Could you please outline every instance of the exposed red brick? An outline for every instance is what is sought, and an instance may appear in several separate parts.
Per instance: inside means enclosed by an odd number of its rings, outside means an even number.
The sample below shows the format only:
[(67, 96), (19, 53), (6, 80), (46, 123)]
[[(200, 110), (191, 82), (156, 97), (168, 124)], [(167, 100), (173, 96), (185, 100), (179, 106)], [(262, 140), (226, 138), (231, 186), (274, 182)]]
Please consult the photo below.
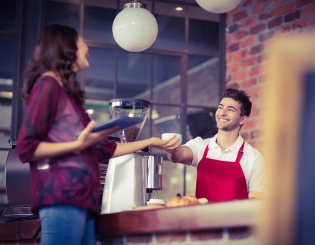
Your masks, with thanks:
[(289, 3), (284, 5), (283, 5), (275, 9), (274, 13), (276, 16), (280, 16), (286, 13), (288, 13), (292, 11), (293, 11), (293, 5), (294, 7), (293, 3)]
[(246, 57), (247, 53), (247, 52), (246, 48), (245, 50), (241, 50), (233, 53), (230, 55), (232, 55), (232, 59), (233, 61), (237, 61), (245, 57)]
[(254, 45), (255, 43), (255, 37), (253, 36), (251, 36), (247, 38), (241, 42), (240, 47), (242, 48)]
[(260, 63), (264, 62), (267, 58), (267, 53), (264, 53), (260, 55), (257, 57), (257, 62)]
[(191, 241), (202, 241), (215, 240), (219, 240), (223, 238), (223, 230), (221, 229), (215, 229), (217, 230), (201, 231), (191, 231), (190, 233), (190, 237)]
[(242, 5), (242, 7), (247, 7), (245, 6), (251, 5), (257, 2), (255, 1), (257, 0), (245, 0)]
[(270, 18), (274, 16), (274, 11), (270, 11), (272, 12), (264, 13), (258, 16), (259, 20), (264, 20)]
[(249, 54), (251, 55), (255, 55), (260, 53), (264, 51), (264, 44), (259, 44), (259, 45), (251, 47)]
[(228, 46), (227, 48), (227, 52), (233, 52), (238, 51), (240, 47), (240, 43), (238, 42), (239, 43), (234, 43)]
[(313, 5), (308, 6), (304, 9), (303, 13), (305, 16), (309, 16), (315, 14), (315, 4), (311, 4)]
[(234, 73), (233, 77), (233, 81), (237, 81), (247, 78), (248, 74), (247, 70), (242, 70), (244, 71), (241, 71)]
[(241, 83), (242, 87), (245, 89), (249, 88), (257, 84), (257, 79), (255, 78), (251, 78), (248, 80), (246, 80)]
[(276, 35), (288, 32), (291, 30), (291, 25), (289, 24), (285, 24), (277, 28), (275, 35), (276, 33)]
[(258, 79), (259, 83), (265, 83), (266, 81), (266, 74), (263, 74), (259, 76)]
[(250, 116), (255, 117), (260, 115), (260, 109), (254, 108), (256, 109), (252, 109), (251, 114)]
[(248, 18), (243, 21), (243, 23), (242, 27), (245, 28), (252, 26), (256, 24), (257, 18), (256, 16), (252, 16)]
[(126, 240), (127, 244), (147, 244), (151, 243), (153, 238), (152, 239), (152, 234), (141, 234), (137, 235), (128, 235), (126, 236)]
[(252, 66), (257, 64), (257, 58), (254, 56), (250, 56), (252, 57), (249, 57), (245, 59), (242, 60), (241, 63), (242, 68), (244, 68)]
[(249, 97), (250, 95), (252, 100), (254, 100), (251, 102), (255, 103), (256, 102), (255, 98), (258, 96), (260, 96), (263, 92), (263, 86), (261, 86), (253, 88), (248, 91), (247, 90)]
[[(254, 119), (251, 117), (249, 117), (249, 119), (242, 128), (244, 130), (250, 129), (257, 128), (258, 124), (259, 126), (259, 121)], [(253, 136), (250, 131), (250, 139), (255, 139), (251, 136)]]
[(300, 18), (301, 14), (301, 12), (302, 11), (298, 10), (296, 11), (295, 11), (284, 16), (284, 21), (287, 22), (291, 22), (295, 20)]
[(264, 4), (259, 4), (255, 6), (254, 5), (252, 12), (252, 14), (256, 14), (261, 13), (263, 12), (265, 8)]
[(226, 84), (227, 84), (232, 81), (232, 76), (230, 74), (226, 76)]
[(264, 70), (264, 67), (262, 65), (258, 65), (256, 66), (251, 68), (250, 73), (249, 72), (250, 76), (256, 76), (262, 74)]
[(5, 241), (4, 240), (3, 245), (12, 244), (27, 245), (35, 245), (40, 243), (40, 239), (39, 241), (38, 239), (36, 243), (34, 240), (19, 240), (18, 243), (8, 243), (8, 241)]
[(100, 244), (123, 244), (123, 237), (122, 235), (120, 236), (102, 236), (100, 239)]
[(233, 41), (233, 36), (231, 35), (226, 35), (225, 41), (226, 43), (226, 45), (230, 45)]
[(235, 23), (227, 27), (228, 31), (228, 33), (232, 34), (233, 33), (237, 32), (239, 28), (239, 24), (237, 23)]
[(293, 23), (292, 26), (293, 29), (299, 29), (299, 28), (303, 29), (309, 26), (310, 26), (311, 22), (312, 21), (308, 18), (304, 18), (304, 19), (299, 20)]
[(230, 241), (231, 240), (239, 240), (244, 239), (250, 237), (253, 233), (251, 229), (247, 227), (242, 228), (242, 227), (238, 228), (234, 228), (228, 229), (228, 233)]
[(226, 24), (229, 25), (233, 23), (233, 19), (231, 15), (228, 15), (226, 19)]
[(271, 29), (273, 28), (281, 25), (283, 20), (282, 16), (278, 17), (272, 20), (268, 23), (268, 28)]
[(166, 243), (168, 244), (172, 242), (182, 242), (186, 240), (186, 233), (182, 232), (174, 232), (170, 233), (157, 233), (156, 235), (156, 239), (158, 243)]
[(239, 66), (239, 62), (235, 62), (227, 64), (226, 71), (229, 72), (236, 72), (238, 70)]
[[(242, 139), (243, 138), (246, 142), (248, 140), (249, 136), (247, 132), (241, 132)], [(245, 128), (246, 123), (244, 126)], [(243, 126), (242, 129), (243, 131)]]
[(247, 11), (240, 11), (242, 12), (237, 12), (239, 13), (234, 14), (233, 19), (234, 21), (238, 21), (247, 17), (248, 17)]
[[(250, 134), (250, 139), (255, 139), (260, 137), (261, 133), (262, 132), (258, 129), (251, 131)], [(253, 127), (251, 128), (255, 128), (257, 127)]]
[(247, 141), (247, 143), (248, 143), (253, 147), (257, 149), (259, 149), (259, 145), (257, 141)]
[(240, 89), (240, 85), (237, 83), (230, 83), (229, 85), (228, 83), (226, 87), (229, 88)]
[(228, 12), (228, 15), (232, 15), (240, 11), (240, 5), (237, 6), (233, 9)]
[(241, 40), (242, 39), (248, 35), (249, 34), (245, 31), (240, 31), (234, 34), (234, 40), (237, 41)]
[(233, 61), (232, 56), (231, 54), (227, 53), (226, 56), (226, 63), (229, 63)]
[(260, 35), (258, 37), (259, 41), (263, 42), (269, 39), (273, 36), (273, 31), (268, 31), (270, 32), (258, 34)]
[(268, 2), (268, 6), (269, 8), (273, 8), (278, 5), (282, 3), (282, 0), (269, 0)]
[(294, 1), (296, 2), (296, 8), (299, 8), (303, 6), (308, 4), (313, 3), (313, 0), (298, 0)]
[(256, 34), (263, 31), (264, 30), (265, 30), (266, 25), (262, 23), (259, 24), (250, 28), (250, 34)]
[(315, 26), (315, 15), (313, 19), (313, 23)]

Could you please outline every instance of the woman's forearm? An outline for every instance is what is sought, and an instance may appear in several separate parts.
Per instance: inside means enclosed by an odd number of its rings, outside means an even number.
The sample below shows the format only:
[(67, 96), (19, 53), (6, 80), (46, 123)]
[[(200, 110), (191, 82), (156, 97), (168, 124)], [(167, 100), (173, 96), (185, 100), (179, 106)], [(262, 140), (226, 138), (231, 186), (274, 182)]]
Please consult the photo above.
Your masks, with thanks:
[(115, 151), (112, 157), (117, 157), (137, 151), (143, 149), (152, 145), (152, 138), (147, 139), (133, 142), (125, 143), (118, 143)]
[(36, 149), (33, 156), (30, 160), (31, 161), (36, 161), (41, 160), (47, 158), (57, 157), (66, 154), (70, 153), (74, 151), (78, 150), (78, 144), (75, 140), (71, 142), (57, 143), (41, 142)]

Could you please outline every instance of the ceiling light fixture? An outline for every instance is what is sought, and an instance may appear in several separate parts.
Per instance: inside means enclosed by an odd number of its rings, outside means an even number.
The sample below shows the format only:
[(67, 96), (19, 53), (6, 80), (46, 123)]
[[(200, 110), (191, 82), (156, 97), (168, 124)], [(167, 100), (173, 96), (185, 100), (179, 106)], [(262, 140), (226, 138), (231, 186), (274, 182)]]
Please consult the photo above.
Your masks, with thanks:
[(178, 11), (182, 11), (184, 9), (181, 7), (176, 7), (175, 10)]
[(242, 0), (196, 0), (196, 1), (200, 6), (201, 7), (207, 11), (214, 13), (224, 13), (228, 12), (236, 7), (241, 1)]
[(145, 50), (153, 44), (156, 39), (158, 31), (158, 27), (157, 22), (155, 18), (152, 13), (146, 10), (146, 5), (138, 2), (135, 0), (130, 3), (126, 3), (123, 10), (118, 14), (114, 20), (112, 28), (113, 35), (115, 40), (120, 47), (128, 51), (133, 52), (140, 52)]

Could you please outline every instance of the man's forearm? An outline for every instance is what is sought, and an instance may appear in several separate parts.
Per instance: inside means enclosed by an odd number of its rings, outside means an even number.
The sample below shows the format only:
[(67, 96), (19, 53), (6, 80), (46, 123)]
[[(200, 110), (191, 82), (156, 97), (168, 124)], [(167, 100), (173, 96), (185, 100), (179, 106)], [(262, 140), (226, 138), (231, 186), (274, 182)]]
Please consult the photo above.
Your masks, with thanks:
[(179, 155), (177, 150), (176, 152), (167, 152), (167, 156), (170, 161), (176, 163), (178, 163), (180, 160), (180, 153)]
[(176, 163), (180, 163), (185, 164), (191, 163), (192, 159), (193, 159), (193, 155), (191, 151), (188, 147), (184, 146), (181, 146), (176, 149), (177, 150), (171, 151), (166, 151), (168, 159), (172, 162)]

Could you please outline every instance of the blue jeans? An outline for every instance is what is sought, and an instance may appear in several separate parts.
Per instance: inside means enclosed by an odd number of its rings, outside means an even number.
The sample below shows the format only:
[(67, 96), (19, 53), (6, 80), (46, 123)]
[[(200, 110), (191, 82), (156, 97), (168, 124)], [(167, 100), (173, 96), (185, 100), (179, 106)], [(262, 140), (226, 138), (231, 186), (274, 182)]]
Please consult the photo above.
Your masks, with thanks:
[(87, 210), (77, 207), (70, 205), (65, 205), (57, 205), (44, 207), (40, 208), (39, 213), (40, 218), (41, 222), (41, 239), (40, 244), (43, 245), (95, 245), (96, 243), (94, 221), (93, 215), (92, 217)]

